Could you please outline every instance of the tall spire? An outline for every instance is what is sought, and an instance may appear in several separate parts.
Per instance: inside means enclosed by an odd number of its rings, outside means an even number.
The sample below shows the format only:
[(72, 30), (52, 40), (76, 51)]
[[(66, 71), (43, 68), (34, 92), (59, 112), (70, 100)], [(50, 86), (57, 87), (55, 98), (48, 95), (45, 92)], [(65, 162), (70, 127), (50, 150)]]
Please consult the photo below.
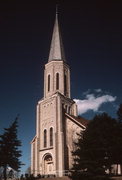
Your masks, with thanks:
[(54, 25), (52, 39), (50, 49), (49, 57), (48, 62), (54, 60), (60, 60), (65, 61), (65, 57), (64, 52), (62, 41), (59, 28), (58, 19), (58, 10), (56, 5), (56, 12), (55, 23)]

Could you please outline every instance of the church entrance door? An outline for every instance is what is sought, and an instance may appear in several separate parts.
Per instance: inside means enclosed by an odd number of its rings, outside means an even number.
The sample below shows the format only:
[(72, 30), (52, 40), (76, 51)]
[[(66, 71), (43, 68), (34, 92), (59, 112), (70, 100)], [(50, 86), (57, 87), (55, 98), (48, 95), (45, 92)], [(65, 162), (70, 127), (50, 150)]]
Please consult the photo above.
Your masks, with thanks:
[(49, 154), (47, 154), (44, 159), (44, 173), (45, 175), (49, 174), (53, 174), (54, 173), (53, 170), (53, 160), (51, 155)]

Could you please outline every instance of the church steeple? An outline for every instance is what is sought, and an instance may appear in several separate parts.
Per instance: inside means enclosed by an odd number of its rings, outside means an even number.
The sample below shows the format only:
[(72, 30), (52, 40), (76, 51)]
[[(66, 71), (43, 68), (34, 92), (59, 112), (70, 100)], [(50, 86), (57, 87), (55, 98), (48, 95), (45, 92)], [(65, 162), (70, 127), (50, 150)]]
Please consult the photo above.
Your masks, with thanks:
[(61, 36), (59, 26), (58, 20), (58, 16), (57, 7), (56, 9), (56, 13), (55, 22), (53, 30), (52, 40), (51, 43), (49, 56), (48, 61), (49, 62), (53, 60), (56, 61), (54, 60), (59, 60), (66, 61), (65, 58), (63, 45)]
[(44, 77), (44, 98), (50, 97), (54, 94), (58, 92), (59, 93), (66, 97), (70, 98), (70, 69), (66, 61), (64, 54), (63, 46), (60, 31), (58, 21), (58, 14), (56, 9), (55, 25), (54, 23), (54, 25), (52, 38), (50, 50), (49, 56), (48, 63), (45, 64)]

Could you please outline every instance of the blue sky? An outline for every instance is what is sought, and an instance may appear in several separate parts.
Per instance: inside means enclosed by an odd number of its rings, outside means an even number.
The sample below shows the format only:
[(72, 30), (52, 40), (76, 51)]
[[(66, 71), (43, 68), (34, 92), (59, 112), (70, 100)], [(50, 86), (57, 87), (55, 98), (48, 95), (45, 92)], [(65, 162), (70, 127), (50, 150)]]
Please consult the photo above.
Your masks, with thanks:
[[(30, 142), (35, 134), (36, 104), (43, 96), (43, 76), (44, 64), (47, 63), (48, 56), (55, 16), (55, 2), (45, 1), (31, 3), (15, 2), (11, 2), (0, 2), (0, 21), (1, 25), (0, 32), (0, 111), (0, 133), (2, 133), (4, 127), (8, 127), (13, 121), (18, 114), (20, 114), (19, 125), (19, 139), (21, 139), (23, 145), (22, 148), (23, 153), (22, 160), (26, 165), (22, 167), (22, 173), (26, 170), (30, 163)], [(122, 47), (122, 23), (121, 4), (119, 1), (108, 3), (101, 2), (101, 4), (96, 1), (88, 3), (79, 3), (58, 1), (60, 2), (59, 11), (59, 20), (67, 61), (71, 69), (71, 90), (72, 98), (79, 100), (81, 107), (87, 107), (84, 113), (81, 111), (83, 117), (90, 119), (97, 113), (108, 112), (111, 116), (116, 117), (116, 111), (120, 103), (122, 103), (122, 55), (121, 51)]]

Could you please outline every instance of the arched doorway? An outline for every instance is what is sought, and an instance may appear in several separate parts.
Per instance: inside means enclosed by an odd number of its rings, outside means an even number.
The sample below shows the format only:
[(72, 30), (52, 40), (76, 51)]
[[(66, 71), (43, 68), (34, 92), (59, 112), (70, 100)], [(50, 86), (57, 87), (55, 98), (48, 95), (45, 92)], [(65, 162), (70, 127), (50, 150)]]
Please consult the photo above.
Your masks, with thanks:
[(51, 154), (46, 154), (44, 157), (44, 173), (45, 175), (49, 174), (53, 174), (54, 173), (54, 169), (53, 160)]

